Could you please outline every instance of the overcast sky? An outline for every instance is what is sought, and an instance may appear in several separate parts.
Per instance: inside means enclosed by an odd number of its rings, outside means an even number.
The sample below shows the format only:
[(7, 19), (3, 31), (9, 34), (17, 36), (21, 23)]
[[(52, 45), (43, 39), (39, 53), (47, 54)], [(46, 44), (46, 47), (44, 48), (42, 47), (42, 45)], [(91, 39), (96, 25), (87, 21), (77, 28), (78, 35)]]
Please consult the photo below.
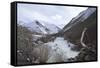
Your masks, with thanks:
[(72, 18), (76, 16), (82, 11), (87, 9), (87, 7), (79, 7), (67, 6), (63, 6), (49, 5), (41, 5), (37, 4), (39, 5), (35, 4), (23, 4), (19, 3), (17, 6), (18, 21), (23, 21), (27, 23), (31, 22), (35, 20), (41, 20), (49, 23), (54, 24), (61, 27), (62, 28), (63, 28), (62, 24), (63, 25), (69, 24), (68, 23)]

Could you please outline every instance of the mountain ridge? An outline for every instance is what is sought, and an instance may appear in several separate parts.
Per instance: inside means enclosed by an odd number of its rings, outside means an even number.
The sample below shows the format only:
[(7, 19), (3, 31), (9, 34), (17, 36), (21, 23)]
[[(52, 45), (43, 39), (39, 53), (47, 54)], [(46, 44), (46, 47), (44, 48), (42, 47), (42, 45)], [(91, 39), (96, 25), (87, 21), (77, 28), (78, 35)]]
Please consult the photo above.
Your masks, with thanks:
[(51, 34), (56, 33), (60, 31), (60, 28), (57, 26), (53, 24), (50, 24), (47, 22), (35, 20), (32, 22), (27, 23), (23, 21), (18, 21), (21, 22), (17, 24), (24, 26), (25, 27), (26, 27), (33, 32), (35, 32), (43, 34)]

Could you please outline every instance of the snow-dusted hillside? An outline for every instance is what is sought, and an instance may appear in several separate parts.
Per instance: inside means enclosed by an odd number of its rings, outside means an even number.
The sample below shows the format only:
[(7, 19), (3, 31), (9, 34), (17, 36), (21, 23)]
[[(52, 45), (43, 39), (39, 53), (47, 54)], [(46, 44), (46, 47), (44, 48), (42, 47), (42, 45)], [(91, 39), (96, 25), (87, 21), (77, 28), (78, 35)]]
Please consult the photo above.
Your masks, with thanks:
[(42, 21), (40, 20), (41, 21), (34, 20), (33, 22), (21, 21), (20, 20), (18, 24), (23, 26), (26, 27), (33, 32), (35, 32), (45, 34), (51, 34), (56, 33), (60, 31), (60, 28), (53, 24), (51, 24), (47, 22)]
[(64, 32), (68, 30), (72, 27), (75, 26), (75, 25), (83, 22), (93, 14), (96, 10), (96, 8), (89, 8), (81, 12), (69, 22), (70, 23), (66, 25), (63, 29)]

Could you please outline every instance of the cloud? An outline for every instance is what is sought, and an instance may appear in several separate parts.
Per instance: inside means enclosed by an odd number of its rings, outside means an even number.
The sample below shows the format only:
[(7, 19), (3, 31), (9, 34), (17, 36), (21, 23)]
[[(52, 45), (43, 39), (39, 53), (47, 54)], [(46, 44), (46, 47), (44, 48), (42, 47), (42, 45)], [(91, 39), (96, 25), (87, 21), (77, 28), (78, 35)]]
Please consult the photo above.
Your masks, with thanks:
[(54, 24), (58, 26), (63, 24), (64, 25), (68, 24), (71, 19), (76, 16), (82, 11), (87, 9), (87, 7), (76, 7), (72, 6), (74, 7), (70, 6), (59, 6), (53, 5), (55, 6), (51, 5), (44, 5), (30, 4), (25, 4), (21, 3), (23, 4), (19, 3), (17, 9), (18, 7), (18, 14), (17, 12), (18, 16), (18, 19), (17, 17), (18, 21), (22, 20), (28, 23), (29, 22), (31, 22), (35, 19), (45, 21), (49, 23)]
[(54, 15), (56, 16), (51, 16), (52, 19), (57, 20), (62, 19), (62, 16), (58, 14)]

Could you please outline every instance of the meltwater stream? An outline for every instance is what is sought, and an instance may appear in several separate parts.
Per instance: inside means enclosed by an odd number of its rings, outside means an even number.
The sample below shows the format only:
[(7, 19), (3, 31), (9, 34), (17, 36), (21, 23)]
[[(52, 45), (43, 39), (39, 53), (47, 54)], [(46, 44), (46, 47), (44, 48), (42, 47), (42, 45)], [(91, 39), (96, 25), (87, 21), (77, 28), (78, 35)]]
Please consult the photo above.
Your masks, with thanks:
[(47, 63), (58, 62), (67, 62), (69, 58), (73, 58), (79, 54), (79, 52), (71, 50), (71, 47), (74, 45), (63, 39), (65, 38), (62, 37), (57, 37), (53, 42), (49, 42), (44, 45), (48, 45), (50, 48), (49, 54), (48, 57)]

